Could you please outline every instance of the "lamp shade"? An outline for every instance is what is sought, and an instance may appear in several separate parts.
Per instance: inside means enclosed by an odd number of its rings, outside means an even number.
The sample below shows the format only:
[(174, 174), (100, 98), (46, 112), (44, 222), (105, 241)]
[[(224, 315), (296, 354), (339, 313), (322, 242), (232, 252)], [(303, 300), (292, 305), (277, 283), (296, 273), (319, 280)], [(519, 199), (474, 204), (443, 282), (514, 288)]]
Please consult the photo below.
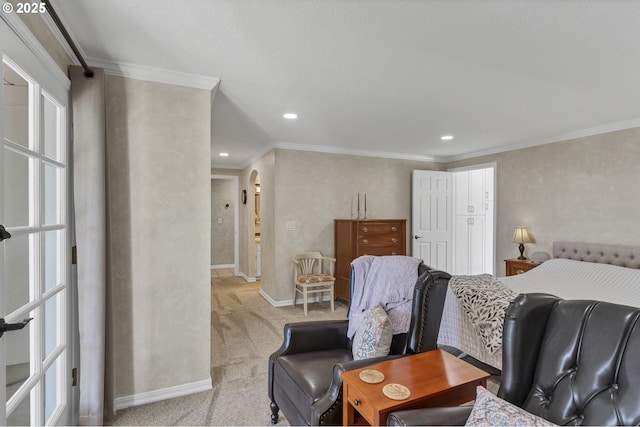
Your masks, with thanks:
[(527, 228), (528, 227), (518, 227), (517, 229), (516, 227), (513, 237), (513, 242), (516, 243), (533, 243), (532, 237), (531, 236)]

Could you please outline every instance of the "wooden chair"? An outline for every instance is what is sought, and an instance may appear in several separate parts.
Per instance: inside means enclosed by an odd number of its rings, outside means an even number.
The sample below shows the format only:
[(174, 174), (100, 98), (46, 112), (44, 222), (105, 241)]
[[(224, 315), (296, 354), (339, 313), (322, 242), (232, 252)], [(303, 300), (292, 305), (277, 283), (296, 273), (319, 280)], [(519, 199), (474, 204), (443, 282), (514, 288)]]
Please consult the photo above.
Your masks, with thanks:
[[(335, 281), (334, 272), (336, 258), (322, 256), (321, 252), (304, 252), (295, 255), (292, 259), (294, 263), (294, 281), (293, 304), (295, 306), (298, 292), (302, 294), (304, 311), (305, 317), (307, 314), (308, 294), (330, 292), (331, 311), (334, 311), (334, 285)], [(329, 265), (329, 275), (325, 274), (323, 268), (323, 261), (327, 261)]]

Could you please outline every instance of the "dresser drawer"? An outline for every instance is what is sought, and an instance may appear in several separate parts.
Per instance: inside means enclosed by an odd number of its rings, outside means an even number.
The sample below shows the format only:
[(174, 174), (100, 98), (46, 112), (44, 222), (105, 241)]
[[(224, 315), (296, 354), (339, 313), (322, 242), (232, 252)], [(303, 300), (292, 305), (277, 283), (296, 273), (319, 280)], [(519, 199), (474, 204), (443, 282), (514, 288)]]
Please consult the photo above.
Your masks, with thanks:
[(401, 224), (397, 223), (381, 223), (370, 222), (366, 223), (360, 223), (358, 227), (358, 236), (373, 235), (387, 235), (396, 234), (400, 235), (402, 228)]
[(358, 237), (358, 242), (359, 248), (375, 247), (388, 246), (399, 246), (402, 240), (400, 236), (392, 235), (382, 235), (374, 236), (362, 235)]
[(359, 255), (385, 256), (386, 255), (405, 255), (404, 251), (402, 251), (400, 246), (375, 246), (371, 247), (363, 246), (359, 246)]

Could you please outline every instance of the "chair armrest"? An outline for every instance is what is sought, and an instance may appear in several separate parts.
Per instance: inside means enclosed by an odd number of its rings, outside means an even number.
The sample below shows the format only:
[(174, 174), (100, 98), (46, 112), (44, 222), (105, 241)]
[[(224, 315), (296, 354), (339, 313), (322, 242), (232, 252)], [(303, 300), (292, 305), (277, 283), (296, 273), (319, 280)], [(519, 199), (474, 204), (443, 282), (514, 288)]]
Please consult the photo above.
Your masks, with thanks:
[(435, 426), (455, 425), (464, 426), (472, 410), (473, 406), (467, 405), (465, 406), (434, 408), (410, 410), (392, 412), (388, 415), (387, 422), (387, 426), (426, 426), (428, 425)]
[(306, 322), (288, 323), (284, 325), (283, 342), (281, 347), (272, 354), (271, 357), (278, 357), (285, 354), (303, 353), (322, 350), (335, 349), (350, 349), (346, 334), (348, 326), (348, 320), (329, 320), (327, 321), (312, 321)]
[(547, 325), (550, 312), (560, 298), (549, 294), (533, 293), (519, 295), (509, 306), (506, 311), (503, 329), (503, 347), (501, 385), (497, 396), (517, 406), (522, 406), (532, 386), (541, 345)]
[(333, 349), (350, 349), (349, 344), (346, 334), (348, 326), (348, 320), (331, 320), (327, 321), (315, 321), (291, 323), (284, 324), (284, 337), (283, 342), (279, 348), (269, 356), (268, 369), (268, 392), (269, 396), (273, 401), (273, 376), (275, 360), (282, 355), (311, 352), (315, 351)]

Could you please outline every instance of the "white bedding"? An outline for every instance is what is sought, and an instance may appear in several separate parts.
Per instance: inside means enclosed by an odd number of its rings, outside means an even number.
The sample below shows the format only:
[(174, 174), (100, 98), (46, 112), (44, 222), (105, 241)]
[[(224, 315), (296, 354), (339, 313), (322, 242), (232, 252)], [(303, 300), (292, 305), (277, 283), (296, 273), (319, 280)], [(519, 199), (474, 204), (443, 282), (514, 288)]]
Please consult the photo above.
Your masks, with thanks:
[[(518, 293), (532, 293), (536, 292), (549, 293), (565, 299), (592, 299), (633, 306), (640, 307), (640, 270), (608, 265), (555, 258), (548, 261), (524, 274), (500, 278), (503, 283)], [(500, 349), (490, 354), (480, 339), (453, 292), (448, 289), (438, 341), (440, 345), (452, 346), (485, 363), (501, 370), (502, 354)]]

